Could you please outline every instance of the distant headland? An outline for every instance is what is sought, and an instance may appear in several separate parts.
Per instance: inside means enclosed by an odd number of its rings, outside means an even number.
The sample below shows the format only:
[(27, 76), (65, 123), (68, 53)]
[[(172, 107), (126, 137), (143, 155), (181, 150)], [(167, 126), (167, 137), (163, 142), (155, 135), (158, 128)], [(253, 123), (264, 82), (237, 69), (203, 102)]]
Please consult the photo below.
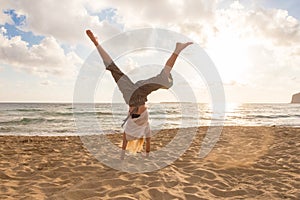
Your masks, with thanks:
[(291, 103), (300, 103), (300, 93), (296, 93), (298, 94), (294, 94), (292, 97), (292, 99)]

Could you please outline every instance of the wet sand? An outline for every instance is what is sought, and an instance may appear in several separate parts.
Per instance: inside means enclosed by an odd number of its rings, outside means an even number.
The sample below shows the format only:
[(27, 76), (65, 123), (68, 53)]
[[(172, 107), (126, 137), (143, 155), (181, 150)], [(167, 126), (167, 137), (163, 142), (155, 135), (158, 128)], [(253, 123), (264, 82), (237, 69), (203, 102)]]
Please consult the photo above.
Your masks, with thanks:
[[(207, 157), (200, 159), (198, 155), (207, 127), (201, 127), (188, 150), (172, 164), (157, 171), (132, 174), (116, 170), (106, 166), (97, 160), (85, 147), (79, 137), (0, 136), (0, 199), (126, 199), (242, 199), (300, 199), (300, 128), (274, 127), (225, 127), (217, 144)], [(174, 130), (161, 130), (152, 140), (152, 150), (156, 150), (168, 144), (177, 132)], [(123, 137), (119, 134), (107, 136), (114, 144), (118, 145)], [(188, 135), (189, 129), (185, 129)]]

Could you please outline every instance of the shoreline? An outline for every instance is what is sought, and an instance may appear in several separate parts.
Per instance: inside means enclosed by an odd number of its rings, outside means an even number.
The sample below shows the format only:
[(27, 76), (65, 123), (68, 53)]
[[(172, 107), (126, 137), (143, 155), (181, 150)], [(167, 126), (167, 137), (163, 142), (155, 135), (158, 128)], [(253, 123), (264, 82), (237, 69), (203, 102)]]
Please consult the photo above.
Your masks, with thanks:
[[(100, 135), (102, 134), (91, 134), (81, 135), (77, 134), (71, 135), (60, 135), (59, 133), (56, 135), (30, 135), (26, 133), (22, 134), (19, 134), (19, 133), (15, 135), (11, 134), (4, 134), (0, 133), (0, 137), (72, 137), (91, 136), (95, 136)], [(251, 125), (242, 125), (244, 126), (238, 125), (225, 125), (221, 126), (224, 128), (237, 127), (243, 127), (250, 128), (254, 127), (259, 128), (257, 127), (268, 128), (291, 128), (300, 129), (300, 126), (296, 126), (278, 125), (259, 125), (255, 126)], [(220, 127), (218, 126), (196, 126), (194, 127), (175, 128), (157, 129), (151, 129), (154, 131), (160, 131), (162, 130), (171, 131), (179, 129), (183, 130), (194, 129), (198, 129), (202, 128), (206, 129), (209, 127)], [(106, 130), (108, 131), (103, 131), (104, 134), (103, 135), (108, 135), (123, 134), (123, 132), (115, 131), (114, 133), (110, 133), (114, 131), (110, 130)]]
[[(281, 199), (285, 198), (296, 199), (300, 196), (299, 175), (299, 167), (300, 159), (298, 155), (300, 148), (300, 128), (284, 127), (262, 127), (226, 126), (213, 150), (203, 159), (198, 158), (201, 143), (208, 127), (200, 127), (189, 149), (173, 163), (157, 171), (138, 174), (131, 174), (110, 168), (95, 159), (82, 143), (79, 136), (0, 136), (0, 178), (1, 182), (0, 189), (0, 198), (17, 199), (25, 198), (36, 199), (163, 199), (216, 199), (220, 198), (233, 199)], [(176, 134), (176, 129), (166, 129), (156, 134), (152, 141), (152, 150), (154, 151), (168, 144)], [(121, 142), (122, 134), (111, 134), (107, 136), (116, 146)], [(193, 129), (185, 129), (187, 134)]]

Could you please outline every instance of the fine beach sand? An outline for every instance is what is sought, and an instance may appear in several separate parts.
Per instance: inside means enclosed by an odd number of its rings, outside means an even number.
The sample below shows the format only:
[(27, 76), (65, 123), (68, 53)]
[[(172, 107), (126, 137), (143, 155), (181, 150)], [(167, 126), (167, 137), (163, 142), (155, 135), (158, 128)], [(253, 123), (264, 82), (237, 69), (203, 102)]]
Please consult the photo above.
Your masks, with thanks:
[[(208, 127), (200, 127), (196, 136), (190, 148), (178, 159), (172, 164), (158, 171), (132, 174), (116, 170), (106, 166), (93, 157), (82, 143), (79, 137), (50, 137), (0, 136), (0, 199), (87, 199), (91, 200), (102, 199), (216, 199), (300, 199), (300, 128), (274, 127), (225, 127), (217, 144), (209, 155), (203, 159), (198, 158), (199, 148)], [(162, 130), (152, 140), (152, 150), (159, 149), (169, 142), (176, 135), (176, 130)], [(122, 138), (121, 134), (107, 136), (115, 145), (119, 144)], [(186, 129), (187, 135), (190, 129)]]

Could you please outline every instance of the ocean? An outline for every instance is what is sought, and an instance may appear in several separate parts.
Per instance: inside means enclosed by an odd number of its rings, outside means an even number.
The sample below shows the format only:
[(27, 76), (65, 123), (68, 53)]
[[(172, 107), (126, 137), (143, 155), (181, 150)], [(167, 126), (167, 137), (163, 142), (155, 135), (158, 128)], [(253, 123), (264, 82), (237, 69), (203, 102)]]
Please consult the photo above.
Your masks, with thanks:
[[(87, 134), (91, 134), (89, 121), (96, 121), (92, 134), (105, 133), (118, 133), (122, 132), (121, 124), (128, 112), (126, 104), (98, 103), (94, 105), (92, 110), (83, 110), (74, 109), (72, 103), (0, 103), (0, 135), (30, 135), (55, 136), (78, 135), (75, 117), (77, 116), (87, 122), (86, 125)], [(229, 104), (226, 109), (224, 123), (219, 119), (213, 119), (226, 126), (281, 126), (300, 127), (300, 104)], [(212, 110), (210, 105), (202, 103), (197, 104), (193, 103), (147, 103), (149, 109), (151, 129), (156, 130), (160, 129), (179, 128), (202, 126), (209, 126), (212, 122)], [(99, 132), (96, 131), (98, 126)]]

